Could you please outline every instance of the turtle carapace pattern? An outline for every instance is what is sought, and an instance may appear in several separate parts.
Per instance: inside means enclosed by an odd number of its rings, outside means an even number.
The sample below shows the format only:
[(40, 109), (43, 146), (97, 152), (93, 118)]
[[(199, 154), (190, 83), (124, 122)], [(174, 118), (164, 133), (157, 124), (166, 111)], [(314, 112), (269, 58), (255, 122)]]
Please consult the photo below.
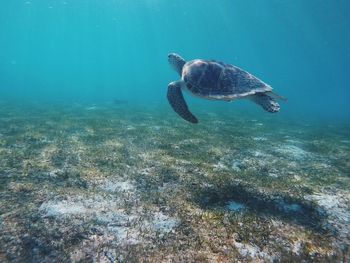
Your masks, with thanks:
[(272, 113), (280, 111), (280, 107), (276, 99), (286, 100), (272, 91), (272, 87), (268, 85), (253, 75), (233, 65), (213, 60), (209, 60), (197, 59), (187, 62), (179, 55), (175, 53), (168, 54), (168, 60), (170, 64), (180, 76), (180, 80), (172, 82), (168, 85), (168, 89), (167, 98), (174, 111), (180, 115), (184, 119), (192, 123), (198, 123), (197, 119), (189, 110), (182, 93), (183, 89), (187, 90), (193, 95), (204, 99), (230, 101), (237, 99), (247, 98), (259, 105), (265, 110)]

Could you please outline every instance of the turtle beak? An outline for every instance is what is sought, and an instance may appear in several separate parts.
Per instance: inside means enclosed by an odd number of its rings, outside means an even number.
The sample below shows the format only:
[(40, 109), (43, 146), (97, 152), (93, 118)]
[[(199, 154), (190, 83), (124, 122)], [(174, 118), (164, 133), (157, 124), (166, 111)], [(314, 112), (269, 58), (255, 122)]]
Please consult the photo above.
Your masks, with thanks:
[(175, 53), (169, 53), (168, 56), (168, 60), (173, 59), (178, 57), (179, 56)]
[(168, 54), (168, 61), (171, 65), (172, 64), (174, 60), (174, 56), (173, 53), (169, 53), (171, 54)]

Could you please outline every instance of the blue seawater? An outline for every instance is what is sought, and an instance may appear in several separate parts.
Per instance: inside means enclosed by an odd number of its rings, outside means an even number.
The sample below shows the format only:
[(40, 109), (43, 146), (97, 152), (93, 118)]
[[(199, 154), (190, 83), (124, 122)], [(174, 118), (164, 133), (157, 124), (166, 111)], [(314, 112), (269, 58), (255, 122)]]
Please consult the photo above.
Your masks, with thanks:
[[(271, 85), (276, 91), (289, 99), (288, 104), (283, 104), (281, 114), (296, 114), (330, 118), (348, 118), (350, 111), (348, 100), (350, 95), (348, 78), (350, 74), (349, 59), (350, 35), (348, 31), (350, 24), (348, 15), (349, 1), (313, 0), (307, 1), (299, 0), (239, 1), (235, 0), (205, 1), (180, 1), (152, 0), (126, 1), (120, 0), (92, 1), (56, 1), (16, 0), (3, 2), (0, 9), (0, 83), (1, 99), (44, 100), (99, 100), (103, 101), (113, 98), (123, 98), (134, 101), (158, 103), (165, 102), (166, 85), (179, 77), (168, 67), (167, 56), (168, 52), (177, 52), (188, 60), (199, 58), (215, 59), (234, 64), (252, 73)], [(245, 107), (246, 103), (240, 102), (228, 107)], [(206, 102), (206, 108), (214, 105)]]
[[(0, 5), (0, 262), (257, 262), (349, 262), (350, 252), (350, 6), (350, 0), (1, 0)], [(200, 122), (194, 125), (180, 118), (172, 109), (167, 100), (167, 84), (180, 78), (169, 65), (167, 55), (174, 51), (187, 60), (199, 58), (217, 60), (232, 64), (246, 70), (273, 87), (275, 92), (288, 99), (280, 102), (281, 112), (270, 114), (248, 100), (228, 102), (206, 100), (183, 93), (190, 109)]]

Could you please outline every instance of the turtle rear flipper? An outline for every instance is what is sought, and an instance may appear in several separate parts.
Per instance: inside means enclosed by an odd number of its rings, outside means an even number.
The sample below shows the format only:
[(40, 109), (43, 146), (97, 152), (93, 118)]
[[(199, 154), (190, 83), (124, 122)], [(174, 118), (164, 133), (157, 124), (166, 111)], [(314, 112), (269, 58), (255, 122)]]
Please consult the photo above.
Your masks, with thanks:
[(167, 96), (168, 100), (174, 111), (178, 114), (184, 119), (192, 123), (198, 123), (197, 119), (189, 110), (185, 100), (184, 99), (181, 88), (181, 83), (182, 82), (178, 81), (177, 82), (173, 82), (168, 85), (168, 89)]
[(278, 112), (280, 110), (280, 106), (275, 99), (263, 93), (258, 93), (249, 97), (254, 102), (259, 105), (265, 110), (272, 113)]

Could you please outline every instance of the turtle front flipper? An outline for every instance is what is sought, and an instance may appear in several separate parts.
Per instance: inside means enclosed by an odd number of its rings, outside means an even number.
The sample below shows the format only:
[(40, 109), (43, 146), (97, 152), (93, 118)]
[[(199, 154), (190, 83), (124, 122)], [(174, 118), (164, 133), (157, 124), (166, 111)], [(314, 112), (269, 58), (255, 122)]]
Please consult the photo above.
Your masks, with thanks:
[(170, 104), (175, 112), (181, 116), (184, 119), (192, 123), (198, 123), (197, 119), (189, 110), (185, 100), (184, 99), (181, 88), (181, 81), (177, 81), (169, 84), (168, 87), (167, 97)]

